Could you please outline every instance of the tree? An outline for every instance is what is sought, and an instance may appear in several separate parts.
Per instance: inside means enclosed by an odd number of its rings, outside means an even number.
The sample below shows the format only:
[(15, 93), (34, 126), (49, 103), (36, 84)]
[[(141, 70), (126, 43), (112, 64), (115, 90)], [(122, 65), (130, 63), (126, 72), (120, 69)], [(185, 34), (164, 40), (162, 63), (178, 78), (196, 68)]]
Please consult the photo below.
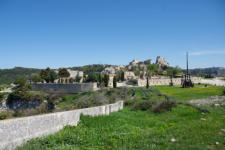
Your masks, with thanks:
[(81, 77), (77, 74), (74, 80), (76, 82), (80, 82), (81, 78)]
[(179, 67), (171, 68), (173, 67), (167, 69), (167, 75), (170, 76), (171, 80), (170, 85), (173, 86), (173, 79), (172, 78), (176, 76), (176, 75), (182, 71)]
[(121, 80), (122, 81), (126, 80), (124, 78), (124, 71), (121, 71), (121, 78), (120, 76)]
[(155, 75), (158, 74), (159, 67), (155, 64), (149, 64), (147, 67), (147, 71), (151, 73), (151, 75)]
[(113, 78), (113, 88), (116, 88), (117, 86), (117, 79), (115, 75)]
[(96, 73), (92, 72), (90, 73), (89, 73), (87, 77), (86, 82), (97, 82), (98, 79), (97, 78)]
[(49, 77), (49, 81), (52, 83), (54, 83), (55, 80), (58, 79), (58, 75), (55, 71), (51, 70), (50, 69)]
[(40, 75), (40, 77), (48, 83), (50, 82), (50, 73), (51, 69), (49, 67), (44, 70), (41, 70)]
[(58, 77), (57, 73), (53, 70), (52, 71), (49, 67), (44, 70), (41, 70), (40, 77), (48, 83), (50, 83), (48, 82), (54, 83), (55, 80), (59, 78)]
[(69, 83), (73, 83), (73, 78), (70, 78), (69, 81)]
[(168, 76), (172, 77), (174, 72), (173, 73), (173, 68), (169, 68), (168, 70), (167, 68), (167, 76)]
[(122, 70), (120, 70), (116, 72), (117, 81), (124, 81), (124, 71)]
[(99, 73), (98, 77), (98, 81), (100, 85), (101, 85), (103, 81), (103, 77), (101, 73)]
[(109, 76), (106, 74), (105, 74), (103, 79), (104, 81), (105, 87), (108, 87), (109, 80)]
[(41, 76), (36, 74), (31, 76), (31, 81), (35, 83), (42, 82), (43, 82), (43, 79), (40, 77)]
[(173, 67), (167, 69), (167, 75), (171, 77), (175, 77), (176, 76), (180, 73), (181, 73), (182, 70), (177, 66), (175, 68), (171, 68)]
[(173, 75), (176, 76), (182, 72), (182, 69), (180, 67), (176, 66), (173, 71)]
[(167, 71), (163, 71), (162, 75), (163, 73), (163, 76), (165, 76), (167, 75)]
[(58, 74), (60, 78), (66, 78), (70, 77), (70, 74), (66, 68), (60, 68)]
[(24, 77), (20, 77), (16, 79), (14, 83), (16, 86), (14, 89), (16, 92), (22, 91), (26, 91), (30, 89), (30, 85), (27, 83), (27, 79)]
[(149, 87), (149, 77), (147, 77), (147, 81), (146, 86), (147, 90)]

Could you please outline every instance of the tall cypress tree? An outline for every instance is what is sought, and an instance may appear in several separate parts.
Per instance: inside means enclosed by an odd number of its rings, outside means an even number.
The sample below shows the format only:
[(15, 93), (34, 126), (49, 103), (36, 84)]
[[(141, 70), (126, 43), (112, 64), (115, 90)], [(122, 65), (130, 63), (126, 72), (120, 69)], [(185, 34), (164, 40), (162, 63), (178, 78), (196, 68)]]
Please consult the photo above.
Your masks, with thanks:
[(116, 88), (117, 86), (117, 79), (115, 75), (113, 78), (113, 88)]
[(104, 81), (105, 87), (108, 87), (109, 77), (109, 76), (105, 74), (104, 77)]
[(149, 77), (147, 77), (147, 82), (146, 87), (148, 90), (149, 86)]

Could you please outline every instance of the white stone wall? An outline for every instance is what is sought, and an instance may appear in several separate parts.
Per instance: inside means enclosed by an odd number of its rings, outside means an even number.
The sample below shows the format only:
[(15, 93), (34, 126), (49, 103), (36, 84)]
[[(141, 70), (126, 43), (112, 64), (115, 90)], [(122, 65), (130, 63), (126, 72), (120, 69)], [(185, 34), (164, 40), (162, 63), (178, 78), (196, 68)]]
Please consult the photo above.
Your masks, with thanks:
[[(149, 86), (160, 85), (169, 85), (171, 81), (171, 79), (169, 78), (160, 78), (162, 79), (158, 78), (151, 78), (153, 79), (149, 79)], [(147, 82), (147, 80), (145, 79), (139, 79), (138, 82), (138, 86), (146, 86)], [(181, 85), (181, 79), (183, 78), (173, 78), (172, 80), (174, 85)], [(193, 77), (191, 78), (194, 83), (197, 83), (201, 81), (201, 78), (199, 77)]]
[(117, 110), (123, 109), (123, 101), (118, 101), (117, 103), (100, 106), (88, 108), (69, 111), (40, 115), (21, 118), (4, 120), (0, 121), (0, 150), (12, 150), (16, 148), (18, 146), (24, 143), (28, 140), (33, 138), (40, 137), (53, 133), (54, 133), (60, 130), (65, 126), (68, 125), (72, 125), (76, 126), (80, 120), (80, 116), (81, 114), (85, 115), (96, 116), (103, 115), (107, 115), (112, 112), (119, 111)]
[(209, 84), (217, 86), (225, 86), (225, 81), (222, 80), (217, 78), (213, 78), (215, 79), (202, 79), (201, 82), (203, 84)]

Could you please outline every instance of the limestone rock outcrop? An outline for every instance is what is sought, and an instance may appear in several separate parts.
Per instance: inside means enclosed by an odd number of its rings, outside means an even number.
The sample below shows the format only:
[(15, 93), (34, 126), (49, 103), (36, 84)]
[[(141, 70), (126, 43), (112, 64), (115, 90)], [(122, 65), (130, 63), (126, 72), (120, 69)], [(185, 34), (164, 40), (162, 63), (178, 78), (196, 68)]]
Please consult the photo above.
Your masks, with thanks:
[(129, 65), (136, 66), (141, 63), (141, 62), (142, 61), (135, 59), (129, 63), (131, 64)]
[(160, 67), (169, 67), (169, 63), (161, 56), (157, 56), (156, 60), (156, 64)]

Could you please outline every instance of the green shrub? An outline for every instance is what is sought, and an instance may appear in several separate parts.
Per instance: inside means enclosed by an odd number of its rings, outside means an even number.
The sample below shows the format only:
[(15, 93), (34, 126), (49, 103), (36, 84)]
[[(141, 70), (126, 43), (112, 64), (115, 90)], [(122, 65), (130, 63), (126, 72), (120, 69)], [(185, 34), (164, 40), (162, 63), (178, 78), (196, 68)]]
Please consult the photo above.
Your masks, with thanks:
[(126, 100), (124, 103), (125, 106), (132, 106), (137, 102), (134, 100)]
[(10, 105), (14, 100), (18, 101), (19, 100), (26, 102), (33, 101), (43, 101), (41, 100), (45, 99), (44, 94), (42, 93), (35, 93), (27, 91), (16, 91), (10, 94), (9, 95), (8, 99), (7, 100), (7, 104)]
[(7, 111), (3, 111), (1, 112), (0, 113), (0, 120), (6, 119), (8, 116), (8, 115)]
[(6, 89), (10, 87), (8, 84), (3, 84), (2, 87), (4, 89)]
[(34, 109), (38, 112), (36, 113), (39, 114), (48, 113), (49, 111), (47, 103), (41, 103), (41, 105)]
[(133, 80), (128, 81), (126, 84), (129, 85), (136, 86), (137, 84), (137, 82)]
[(132, 108), (134, 110), (144, 110), (142, 111), (149, 110), (151, 108), (153, 103), (151, 102), (153, 101), (147, 100), (140, 100), (135, 103), (134, 104)]
[(159, 113), (167, 111), (169, 111), (173, 108), (171, 107), (175, 107), (176, 106), (176, 102), (171, 100), (166, 100), (162, 101), (157, 103), (158, 104), (153, 105), (152, 109), (151, 110), (155, 113)]
[(13, 117), (20, 117), (25, 116), (25, 110), (15, 110), (13, 114)]
[(4, 99), (4, 94), (2, 93), (0, 93), (0, 104)]

